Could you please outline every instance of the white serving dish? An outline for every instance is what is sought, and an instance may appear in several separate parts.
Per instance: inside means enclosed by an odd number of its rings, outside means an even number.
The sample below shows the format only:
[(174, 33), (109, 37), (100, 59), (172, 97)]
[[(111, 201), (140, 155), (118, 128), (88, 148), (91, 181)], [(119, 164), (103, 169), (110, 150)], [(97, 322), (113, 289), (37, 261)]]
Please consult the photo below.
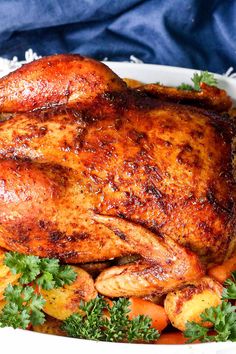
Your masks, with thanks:
[[(194, 73), (201, 71), (191, 69), (168, 66), (150, 64), (146, 64), (117, 62), (105, 62), (106, 66), (107, 65), (121, 77), (125, 78), (124, 77), (138, 80), (144, 83), (152, 83), (159, 82), (162, 84), (169, 86), (177, 86), (184, 82), (188, 84), (192, 84), (191, 79)], [(214, 76), (217, 78), (219, 87), (226, 90), (236, 105), (236, 78), (232, 78), (221, 75), (215, 74)]]
[[(182, 354), (236, 354), (236, 343), (226, 342), (228, 343), (212, 343), (188, 345), (151, 345), (134, 344), (112, 343), (99, 342), (61, 337), (20, 330), (15, 330), (11, 328), (0, 329), (0, 341), (1, 351), (12, 353), (37, 354), (48, 354), (52, 353), (61, 354), (71, 353), (102, 354)], [(183, 82), (191, 84), (191, 78), (196, 70), (166, 66), (147, 64), (104, 62), (121, 77), (132, 78), (147, 83), (159, 82), (166, 85), (177, 86)], [(236, 105), (236, 79), (218, 75), (216, 75), (220, 87), (225, 89), (232, 98)]]

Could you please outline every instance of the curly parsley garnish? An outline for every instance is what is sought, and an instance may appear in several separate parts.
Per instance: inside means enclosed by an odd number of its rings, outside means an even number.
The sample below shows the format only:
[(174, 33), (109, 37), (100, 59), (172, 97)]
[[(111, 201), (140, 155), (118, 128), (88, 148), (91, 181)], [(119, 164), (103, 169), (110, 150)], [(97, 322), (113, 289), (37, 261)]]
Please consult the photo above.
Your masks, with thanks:
[(34, 289), (30, 286), (14, 285), (8, 285), (4, 293), (4, 300), (6, 301), (6, 305), (4, 306), (0, 315), (0, 327), (9, 327), (26, 329), (30, 324), (35, 325), (42, 324), (45, 320), (45, 314), (41, 311), (45, 303), (45, 301), (41, 295), (35, 293)]
[(124, 341), (133, 342), (150, 342), (155, 340), (160, 336), (157, 330), (151, 327), (151, 318), (144, 316), (138, 316), (130, 321), (128, 316), (130, 303), (128, 299), (122, 298), (112, 302), (112, 307), (102, 297), (98, 297), (86, 303), (82, 303), (80, 308), (83, 314), (79, 313), (74, 314), (64, 321), (62, 328), (66, 331), (69, 336), (79, 338), (115, 342), (120, 342)]
[(236, 272), (233, 272), (232, 275), (232, 279), (227, 279), (225, 282), (225, 286), (226, 284), (227, 288), (224, 288), (222, 297), (223, 299), (227, 299), (236, 300)]
[(5, 255), (4, 264), (9, 267), (12, 273), (21, 275), (18, 281), (19, 281), (20, 285), (8, 285), (4, 293), (4, 297), (5, 305), (0, 314), (0, 327), (9, 327), (26, 329), (30, 324), (35, 325), (43, 324), (45, 320), (45, 316), (42, 310), (45, 303), (44, 297), (36, 292), (36, 287), (38, 286), (46, 290), (61, 287), (66, 284), (71, 284), (76, 278), (76, 274), (73, 269), (69, 266), (60, 265), (58, 259), (40, 258), (36, 256), (31, 256), (25, 255), (15, 252), (7, 252)]
[(191, 91), (194, 90), (193, 86), (190, 85), (185, 83), (183, 83), (177, 87), (178, 89), (183, 90)]
[[(224, 288), (222, 296), (223, 300), (221, 304), (215, 307), (211, 307), (205, 310), (200, 316), (202, 320), (202, 323), (191, 322), (187, 322), (186, 327), (184, 334), (185, 338), (189, 338), (187, 343), (191, 343), (197, 340), (201, 342), (223, 342), (228, 340), (235, 342), (236, 340), (236, 306), (234, 306), (229, 302), (228, 302), (223, 299), (232, 300), (236, 299), (236, 284), (235, 273), (232, 274), (232, 280), (227, 278), (225, 284), (229, 288)], [(210, 329), (203, 326), (207, 322), (212, 325)], [(213, 334), (211, 333), (213, 330)]]
[(177, 89), (185, 90), (189, 90), (200, 91), (201, 89), (201, 83), (204, 83), (210, 86), (215, 86), (217, 85), (217, 81), (213, 74), (208, 72), (209, 71), (205, 71), (198, 74), (199, 73), (194, 73), (193, 78), (192, 76), (191, 80), (193, 83), (193, 85), (191, 85), (183, 83), (177, 87), (179, 88)]
[(76, 274), (70, 266), (66, 265), (60, 265), (58, 259), (40, 258), (36, 256), (26, 255), (15, 252), (6, 252), (5, 257), (4, 264), (9, 267), (13, 274), (21, 274), (19, 281), (22, 284), (28, 284), (33, 281), (42, 288), (46, 290), (50, 290), (50, 289), (64, 286), (66, 284), (70, 284), (76, 280)]

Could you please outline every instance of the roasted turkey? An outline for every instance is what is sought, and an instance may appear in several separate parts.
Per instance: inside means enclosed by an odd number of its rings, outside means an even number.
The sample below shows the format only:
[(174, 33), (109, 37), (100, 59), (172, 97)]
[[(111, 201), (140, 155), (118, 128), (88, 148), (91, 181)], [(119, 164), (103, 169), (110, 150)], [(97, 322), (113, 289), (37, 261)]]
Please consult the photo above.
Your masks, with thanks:
[(233, 122), (226, 113), (232, 103), (224, 91), (203, 84), (201, 92), (188, 92), (157, 85), (148, 85), (132, 89), (104, 64), (76, 55), (57, 55), (41, 59), (26, 65), (0, 80), (0, 246), (5, 249), (45, 257), (55, 257), (66, 263), (82, 263), (103, 261), (129, 255), (137, 255), (137, 260), (127, 264), (113, 266), (103, 271), (95, 281), (98, 292), (112, 297), (133, 295), (140, 296), (165, 293), (201, 277), (209, 265), (220, 263), (232, 254), (235, 242), (235, 185), (233, 177), (232, 156)]

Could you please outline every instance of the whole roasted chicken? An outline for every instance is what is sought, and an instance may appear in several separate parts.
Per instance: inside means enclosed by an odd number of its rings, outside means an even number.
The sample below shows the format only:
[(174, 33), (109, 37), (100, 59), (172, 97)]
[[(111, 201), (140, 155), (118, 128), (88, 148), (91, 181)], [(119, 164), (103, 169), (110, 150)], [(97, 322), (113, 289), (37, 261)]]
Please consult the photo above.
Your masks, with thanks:
[(158, 85), (148, 85), (132, 89), (106, 66), (93, 60), (76, 55), (57, 55), (38, 60), (24, 66), (0, 80), (0, 246), (6, 249), (46, 257), (55, 257), (66, 263), (82, 263), (103, 261), (130, 255), (136, 256), (133, 262), (110, 267), (97, 276), (96, 285), (98, 292), (112, 297), (136, 295), (141, 296), (166, 293), (201, 277), (208, 266), (219, 263), (232, 254), (235, 241), (235, 188), (231, 158), (234, 127), (228, 116), (222, 113), (229, 109), (231, 102), (224, 91), (203, 84), (200, 92), (183, 91)]

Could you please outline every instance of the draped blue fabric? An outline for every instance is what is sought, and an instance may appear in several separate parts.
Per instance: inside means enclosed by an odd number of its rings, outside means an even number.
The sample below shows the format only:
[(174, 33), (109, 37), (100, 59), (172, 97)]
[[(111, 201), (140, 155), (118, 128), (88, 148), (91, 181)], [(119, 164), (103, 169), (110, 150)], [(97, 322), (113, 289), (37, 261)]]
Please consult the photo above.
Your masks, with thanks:
[(232, 65), (236, 70), (236, 0), (231, 0), (0, 0), (0, 56), (11, 58), (14, 54), (23, 60), (26, 49), (31, 48), (40, 55), (46, 55), (65, 52), (78, 53), (100, 59), (106, 57), (110, 60), (121, 61), (129, 60), (130, 55), (134, 55), (145, 62), (186, 67), (223, 73)]

